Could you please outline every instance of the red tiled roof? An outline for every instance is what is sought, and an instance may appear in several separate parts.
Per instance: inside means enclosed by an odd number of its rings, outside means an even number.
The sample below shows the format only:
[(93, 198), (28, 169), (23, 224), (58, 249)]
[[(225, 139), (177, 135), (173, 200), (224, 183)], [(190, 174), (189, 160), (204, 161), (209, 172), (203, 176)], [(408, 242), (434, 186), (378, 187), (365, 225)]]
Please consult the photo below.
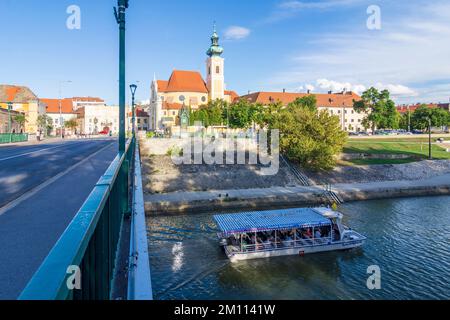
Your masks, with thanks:
[(407, 105), (397, 106), (397, 110), (401, 113), (405, 113), (409, 111), (408, 110), (411, 112), (413, 112), (418, 108), (423, 105), (425, 105), (429, 108), (436, 108), (439, 106), (436, 104), (423, 104), (417, 103), (419, 104), (411, 105)]
[(229, 95), (231, 98), (232, 103), (234, 101), (238, 98), (239, 98), (239, 95), (234, 91), (229, 90), (225, 90), (224, 93), (225, 95)]
[[(168, 82), (166, 90), (163, 92), (193, 92), (208, 93), (208, 90), (204, 81), (200, 73), (193, 71), (186, 71), (174, 70)], [(164, 83), (162, 81), (158, 81), (158, 88), (160, 85), (164, 86)]]
[[(41, 99), (40, 101), (46, 105), (46, 109), (47, 113), (60, 113), (60, 109), (59, 106), (60, 100), (58, 99)], [(75, 113), (73, 109), (73, 103), (72, 99), (64, 98), (66, 99), (61, 99), (61, 112), (66, 114)]]
[(310, 95), (315, 95), (317, 100), (317, 107), (344, 107), (348, 108), (353, 107), (353, 102), (361, 99), (360, 96), (352, 92), (341, 93), (323, 94), (319, 93), (315, 94), (299, 93), (275, 92), (258, 92), (246, 95), (240, 97), (240, 99), (245, 99), (250, 102), (255, 103), (260, 103), (266, 105), (272, 103), (281, 102), (284, 106), (294, 101), (298, 98), (301, 98)]
[(181, 110), (183, 107), (183, 105), (178, 103), (172, 103), (164, 102), (162, 106), (162, 109), (167, 110)]
[(20, 89), (18, 88), (20, 87), (9, 87), (6, 89), (7, 101), (13, 101), (15, 99), (16, 95)]
[(157, 80), (158, 91), (161, 92), (165, 92), (167, 91), (168, 83), (170, 82), (163, 80)]
[(137, 109), (136, 112), (136, 116), (139, 117), (147, 117), (149, 116), (148, 113), (141, 109)]
[[(143, 109), (139, 108), (136, 108), (135, 113), (136, 113), (136, 117), (147, 117), (149, 116), (147, 112), (146, 113)], [(130, 112), (128, 114), (130, 118), (132, 116), (132, 112)]]
[(38, 99), (36, 95), (27, 87), (23, 86), (9, 85), (0, 85), (0, 102), (26, 103), (32, 101), (37, 101)]

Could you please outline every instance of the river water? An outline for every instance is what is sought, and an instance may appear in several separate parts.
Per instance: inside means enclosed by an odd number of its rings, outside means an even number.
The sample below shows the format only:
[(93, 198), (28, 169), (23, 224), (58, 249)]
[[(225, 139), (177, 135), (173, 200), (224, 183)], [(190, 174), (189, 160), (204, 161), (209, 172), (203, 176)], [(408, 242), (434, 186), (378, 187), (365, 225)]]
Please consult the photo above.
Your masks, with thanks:
[[(345, 214), (344, 224), (367, 236), (368, 240), (362, 248), (348, 251), (313, 254), (302, 257), (290, 256), (240, 262), (231, 264), (219, 246), (215, 233), (216, 228), (211, 214), (199, 214), (188, 216), (148, 217), (148, 226), (152, 281), (155, 299), (230, 299), (234, 300), (249, 299), (450, 299), (450, 197), (430, 197), (382, 200), (348, 203), (341, 206), (339, 210)], [(381, 271), (381, 290), (371, 290), (367, 289), (367, 267), (377, 264)]]

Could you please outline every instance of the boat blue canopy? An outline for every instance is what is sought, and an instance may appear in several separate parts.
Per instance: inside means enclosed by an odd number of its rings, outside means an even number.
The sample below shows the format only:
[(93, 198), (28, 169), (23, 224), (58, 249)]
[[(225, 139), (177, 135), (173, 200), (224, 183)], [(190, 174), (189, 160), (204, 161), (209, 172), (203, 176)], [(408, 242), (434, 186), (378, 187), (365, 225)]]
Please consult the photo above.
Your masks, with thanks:
[(331, 221), (313, 209), (307, 208), (297, 208), (293, 209), (286, 209), (266, 211), (249, 212), (245, 212), (230, 214), (215, 215), (214, 218), (220, 230), (225, 234), (230, 234), (278, 230), (282, 230), (313, 227), (331, 225)]

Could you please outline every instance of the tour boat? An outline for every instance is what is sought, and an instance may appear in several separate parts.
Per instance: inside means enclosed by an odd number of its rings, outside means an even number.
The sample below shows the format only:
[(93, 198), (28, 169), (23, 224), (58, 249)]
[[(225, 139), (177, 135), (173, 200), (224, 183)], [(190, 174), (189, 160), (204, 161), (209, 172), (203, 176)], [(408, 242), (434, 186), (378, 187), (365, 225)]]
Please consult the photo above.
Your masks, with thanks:
[(233, 214), (214, 215), (214, 219), (220, 231), (218, 235), (220, 243), (229, 259), (233, 262), (244, 260), (289, 255), (301, 255), (320, 252), (351, 249), (362, 246), (367, 238), (342, 224), (342, 214), (329, 208), (296, 208), (279, 210), (248, 212)]

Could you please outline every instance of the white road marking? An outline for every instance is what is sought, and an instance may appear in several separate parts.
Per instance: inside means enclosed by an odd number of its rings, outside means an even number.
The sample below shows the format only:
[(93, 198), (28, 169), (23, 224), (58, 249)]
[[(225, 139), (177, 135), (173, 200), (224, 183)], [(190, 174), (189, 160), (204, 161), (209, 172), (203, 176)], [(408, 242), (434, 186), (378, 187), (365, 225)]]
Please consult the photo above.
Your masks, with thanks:
[(36, 187), (30, 190), (26, 193), (22, 195), (18, 198), (10, 202), (4, 206), (0, 208), (0, 216), (7, 212), (7, 211), (12, 209), (38, 192), (52, 183), (56, 181), (71, 171), (75, 169), (85, 163), (98, 154), (107, 148), (114, 144), (114, 141), (89, 156), (71, 167), (60, 173)]
[(54, 149), (66, 146), (71, 146), (83, 143), (84, 142), (78, 142), (76, 143), (64, 143), (64, 144), (53, 147), (42, 149), (41, 149), (34, 151), (17, 155), (8, 157), (6, 158), (0, 159), (0, 162), (13, 159), (32, 154), (39, 153), (45, 151)]

